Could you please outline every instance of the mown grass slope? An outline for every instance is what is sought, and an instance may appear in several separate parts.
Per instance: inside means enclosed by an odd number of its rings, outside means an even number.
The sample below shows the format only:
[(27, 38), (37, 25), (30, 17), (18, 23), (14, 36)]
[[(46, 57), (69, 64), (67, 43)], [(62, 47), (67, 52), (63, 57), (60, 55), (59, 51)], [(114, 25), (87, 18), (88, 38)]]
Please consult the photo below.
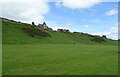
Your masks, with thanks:
[[(3, 19), (2, 25), (3, 39), (2, 44), (3, 42), (2, 49), (3, 49), (2, 56), (2, 60), (3, 64), (2, 69), (2, 74), (5, 75), (118, 75), (118, 50), (117, 41), (105, 38), (101, 38), (96, 36), (92, 36), (87, 34), (82, 34), (63, 32), (57, 32), (53, 31), (41, 30), (36, 27), (32, 25), (18, 22), (5, 19)], [(97, 42), (101, 40), (105, 42)]]
[[(81, 35), (73, 33), (65, 32), (60, 32), (50, 31), (44, 30), (40, 30), (42, 33), (42, 31), (48, 33), (51, 37), (35, 36), (34, 37), (29, 35), (30, 34), (25, 33), (25, 31), (23, 31), (23, 28), (30, 28), (32, 29), (33, 27), (33, 31), (34, 30), (39, 28), (33, 26), (33, 25), (17, 22), (15, 22), (8, 20), (3, 19), (2, 22), (3, 20), (2, 24), (3, 28), (2, 26), (3, 32), (3, 44), (17, 43), (21, 44), (22, 43), (35, 43), (46, 44), (44, 43), (49, 44), (49, 43), (56, 44), (75, 44), (75, 43), (79, 44), (77, 43), (82, 44), (115, 44), (113, 45), (117, 44), (117, 41), (111, 40), (112, 39), (102, 38), (107, 41), (105, 42), (100, 43), (92, 41), (90, 40), (94, 37), (91, 37), (85, 34), (81, 34)], [(40, 34), (39, 32), (38, 34)]]
[(117, 46), (103, 45), (83, 45), (65, 44), (14, 44), (10, 45), (8, 44), (4, 44), (3, 47), (3, 75), (117, 75), (118, 73), (118, 63)]

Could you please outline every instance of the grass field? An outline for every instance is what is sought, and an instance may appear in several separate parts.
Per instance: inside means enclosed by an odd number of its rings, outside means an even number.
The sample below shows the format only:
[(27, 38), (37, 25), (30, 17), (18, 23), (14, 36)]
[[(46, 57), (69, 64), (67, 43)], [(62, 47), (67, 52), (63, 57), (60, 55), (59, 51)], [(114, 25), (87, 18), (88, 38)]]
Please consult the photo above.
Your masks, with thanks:
[[(100, 37), (96, 39), (99, 40), (101, 39), (106, 41), (104, 42), (92, 41), (94, 37), (95, 38), (99, 36), (95, 36), (84, 33), (82, 34), (77, 34), (70, 32), (60, 32), (44, 30), (39, 29), (39, 28), (29, 24), (18, 22), (6, 19), (2, 19), (2, 49), (3, 47), (2, 56), (2, 74), (5, 75), (117, 75), (118, 73), (118, 41), (106, 38)], [(42, 35), (46, 35), (44, 34), (48, 34), (52, 37), (43, 37)], [(32, 30), (32, 31), (25, 33), (27, 32), (22, 29), (28, 30), (28, 28)], [(30, 35), (31, 33), (40, 35), (40, 36), (33, 35), (33, 36)]]
[(3, 44), (3, 75), (117, 75), (118, 73), (118, 57), (117, 48), (119, 47), (112, 45), (92, 45), (74, 44)]
[(94, 37), (91, 37), (85, 34), (78, 35), (78, 34), (63, 32), (59, 32), (51, 31), (43, 30), (46, 32), (50, 34), (52, 36), (50, 37), (37, 37), (39, 36), (32, 37), (24, 32), (23, 29), (24, 28), (28, 27), (32, 27), (34, 29), (32, 25), (28, 24), (24, 24), (16, 22), (12, 22), (7, 20), (4, 20), (2, 24), (3, 25), (2, 30), (3, 33), (2, 38), (3, 36), (2, 43), (5, 44), (34, 44), (32, 43), (37, 44), (75, 44), (73, 43), (87, 44), (94, 45), (99, 44), (104, 45), (102, 44), (107, 45), (117, 45), (117, 41), (105, 38), (104, 39), (108, 42), (104, 42), (100, 43), (91, 41), (89, 40), (93, 38)]

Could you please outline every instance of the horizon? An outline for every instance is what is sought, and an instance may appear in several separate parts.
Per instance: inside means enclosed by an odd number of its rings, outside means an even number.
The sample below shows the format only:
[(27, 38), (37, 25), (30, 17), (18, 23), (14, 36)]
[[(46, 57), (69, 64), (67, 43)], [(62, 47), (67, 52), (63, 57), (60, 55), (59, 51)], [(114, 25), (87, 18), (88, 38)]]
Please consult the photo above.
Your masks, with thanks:
[[(41, 4), (34, 2), (29, 4), (17, 2), (16, 4), (12, 5), (14, 3), (7, 4), (10, 2), (6, 3), (3, 3), (2, 6), (5, 9), (2, 9), (2, 16), (0, 17), (3, 17), (17, 21), (19, 21), (27, 23), (35, 22), (35, 24), (40, 24), (45, 21), (48, 24), (46, 25), (50, 27), (54, 30), (59, 29), (57, 28), (64, 29), (68, 29), (72, 32), (81, 32), (90, 34), (94, 35), (98, 35), (100, 36), (105, 35), (108, 37), (106, 38), (114, 39), (114, 40), (118, 39), (118, 3), (116, 2), (88, 2), (90, 3), (80, 5), (80, 3), (75, 2), (74, 4), (70, 2), (66, 2), (62, 1), (64, 2), (49, 2), (44, 1), (40, 2)], [(31, 5), (31, 4), (37, 4), (32, 6)], [(9, 9), (12, 8), (14, 9)], [(40, 6), (41, 5), (43, 6)], [(14, 7), (16, 8), (13, 8)], [(19, 15), (16, 15), (17, 14)]]

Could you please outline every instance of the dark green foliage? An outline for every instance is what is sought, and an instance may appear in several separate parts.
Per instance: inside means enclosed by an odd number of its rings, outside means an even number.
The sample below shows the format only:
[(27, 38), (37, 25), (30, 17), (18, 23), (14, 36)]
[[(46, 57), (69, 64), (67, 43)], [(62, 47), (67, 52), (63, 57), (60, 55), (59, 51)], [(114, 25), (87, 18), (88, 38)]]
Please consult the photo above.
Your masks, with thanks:
[(32, 22), (32, 25), (35, 26), (35, 24), (36, 23)]
[(83, 34), (84, 35), (86, 33), (80, 32), (74, 32), (72, 33), (79, 34)]
[(102, 42), (106, 42), (107, 41), (100, 37), (95, 36), (97, 37), (92, 38), (91, 41), (102, 43)]
[(43, 31), (36, 28), (31, 28), (25, 27), (27, 28), (23, 28), (23, 31), (33, 37), (36, 36), (51, 37), (48, 33)]
[(104, 35), (101, 37), (106, 38), (106, 36)]
[(79, 34), (79, 32), (78, 32), (74, 32), (72, 33)]
[(73, 34), (82, 35), (92, 37), (101, 37), (97, 35), (92, 35), (87, 33), (79, 32), (73, 32)]

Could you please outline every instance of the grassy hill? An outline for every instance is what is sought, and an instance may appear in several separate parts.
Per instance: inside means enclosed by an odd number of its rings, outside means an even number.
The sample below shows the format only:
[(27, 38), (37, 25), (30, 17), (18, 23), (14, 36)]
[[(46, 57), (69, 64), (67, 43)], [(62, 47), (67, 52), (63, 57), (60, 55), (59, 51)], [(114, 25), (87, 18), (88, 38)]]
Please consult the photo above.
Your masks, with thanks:
[[(9, 19), (2, 18), (2, 22), (3, 36), (3, 44), (12, 44), (17, 43), (21, 44), (28, 43), (26, 44), (30, 43), (34, 43), (47, 44), (51, 43), (54, 44), (113, 44), (111, 45), (115, 44), (113, 45), (117, 44), (117, 41), (111, 40), (112, 39), (102, 38), (103, 39), (107, 42), (98, 43), (100, 42), (98, 42), (92, 41), (90, 40), (98, 36), (96, 36), (85, 34), (70, 33), (68, 32), (59, 32), (44, 30), (40, 30), (39, 28), (32, 26), (34, 25), (24, 23), (18, 22), (11, 20), (7, 20)], [(32, 36), (30, 36), (28, 32), (27, 34), (23, 29), (25, 28), (29, 28), (33, 30), (32, 32), (34, 31), (38, 31), (37, 34), (48, 34), (50, 36), (52, 37), (36, 36), (38, 35)]]
[(118, 75), (118, 50), (117, 41), (109, 39), (82, 33), (81, 34), (76, 32), (75, 33), (65, 32), (58, 32), (45, 30), (41, 30), (33, 25), (24, 23), (18, 22), (12, 20), (4, 19), (2, 17), (2, 39), (3, 46), (2, 44), (2, 75)]

